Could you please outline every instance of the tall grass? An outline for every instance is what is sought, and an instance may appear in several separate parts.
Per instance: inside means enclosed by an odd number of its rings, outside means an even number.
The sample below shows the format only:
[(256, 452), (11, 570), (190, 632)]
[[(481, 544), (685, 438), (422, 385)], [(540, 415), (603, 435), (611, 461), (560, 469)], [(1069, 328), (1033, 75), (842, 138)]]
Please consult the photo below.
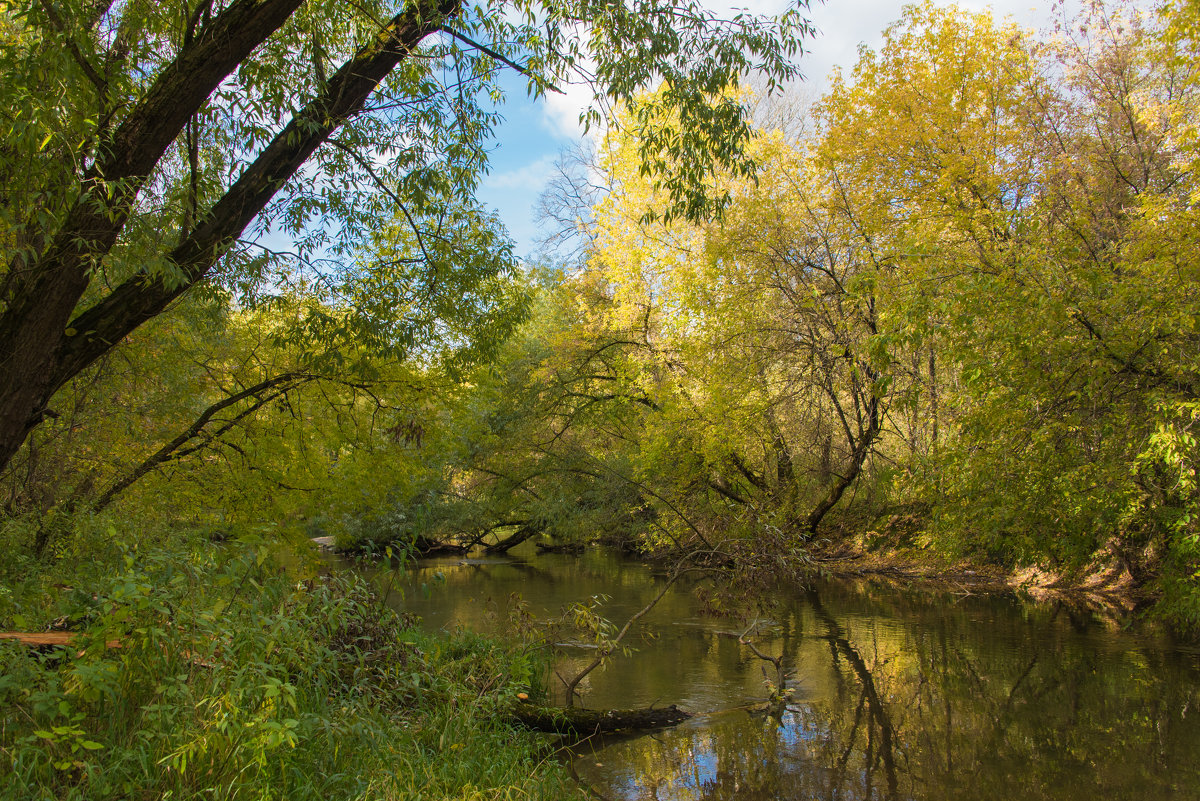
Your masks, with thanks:
[(6, 603), (0, 603), (0, 625), (38, 624), (53, 616), (80, 632), (70, 648), (40, 653), (13, 643), (0, 643), (0, 798), (11, 799), (410, 799), (554, 799), (576, 797), (579, 793), (534, 736), (509, 727), (506, 711), (519, 689), (532, 683), (541, 667), (526, 653), (473, 635), (437, 639), (420, 633), (410, 620), (384, 607), (365, 580), (348, 574), (297, 580), (261, 545), (127, 551), (104, 570), (91, 569), (93, 586), (65, 586), (62, 564), (55, 575), (16, 581), (8, 570)]

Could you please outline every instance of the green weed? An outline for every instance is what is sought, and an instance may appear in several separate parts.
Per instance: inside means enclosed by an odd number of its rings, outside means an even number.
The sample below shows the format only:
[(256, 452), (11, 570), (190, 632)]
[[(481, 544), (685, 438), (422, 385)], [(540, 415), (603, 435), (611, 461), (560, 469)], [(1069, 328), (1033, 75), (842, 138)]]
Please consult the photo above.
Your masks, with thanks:
[(69, 648), (41, 653), (11, 642), (0, 643), (0, 766), (0, 797), (15, 799), (351, 799), (568, 798), (577, 793), (556, 763), (547, 762), (535, 736), (509, 728), (505, 710), (538, 669), (527, 654), (475, 636), (436, 638), (420, 633), (409, 619), (383, 606), (366, 581), (350, 573), (297, 579), (265, 543), (244, 543), (196, 548), (183, 557), (177, 549), (118, 549), (90, 587), (60, 585), (62, 567), (6, 587), (5, 626), (56, 619), (79, 630)]

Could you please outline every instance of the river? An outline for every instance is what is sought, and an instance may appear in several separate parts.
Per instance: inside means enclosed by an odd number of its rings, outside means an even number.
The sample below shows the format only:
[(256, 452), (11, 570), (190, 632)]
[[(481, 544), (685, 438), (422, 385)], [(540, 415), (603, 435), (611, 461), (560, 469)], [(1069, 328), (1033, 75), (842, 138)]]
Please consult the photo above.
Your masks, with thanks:
[[(1127, 627), (1115, 618), (1063, 603), (1037, 603), (1006, 593), (983, 593), (926, 584), (823, 580), (775, 594), (780, 603), (757, 614), (755, 633), (747, 637), (764, 657), (782, 657), (790, 703), (775, 716), (760, 709), (777, 670), (737, 640), (750, 624), (744, 619), (712, 614), (712, 603), (692, 586), (676, 585), (626, 639), (632, 652), (613, 656), (582, 683), (582, 706), (599, 708), (676, 704), (696, 716), (676, 728), (636, 737), (611, 738), (577, 747), (572, 766), (580, 780), (605, 799), (713, 799), (956, 799), (1024, 801), (1043, 799), (1200, 799), (1200, 650), (1183, 647), (1150, 628)], [(463, 628), (503, 635), (514, 626), (508, 612), (517, 596), (536, 620), (557, 616), (566, 604), (606, 597), (598, 611), (619, 626), (656, 595), (664, 579), (659, 571), (609, 552), (590, 551), (581, 556), (547, 554), (499, 559), (426, 559), (396, 582), (390, 603), (419, 615), (429, 630)], [(557, 671), (568, 677), (593, 658), (595, 650), (566, 644)]]

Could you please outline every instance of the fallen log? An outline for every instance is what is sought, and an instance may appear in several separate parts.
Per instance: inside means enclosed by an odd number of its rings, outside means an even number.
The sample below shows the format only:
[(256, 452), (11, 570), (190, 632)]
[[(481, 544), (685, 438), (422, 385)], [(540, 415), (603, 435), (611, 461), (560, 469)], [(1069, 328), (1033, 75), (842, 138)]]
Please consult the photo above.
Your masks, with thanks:
[(511, 549), (540, 533), (545, 528), (541, 524), (525, 522), (521, 524), (510, 534), (494, 544), (485, 546), (485, 554), (506, 554)]
[[(79, 635), (74, 632), (55, 631), (38, 633), (26, 632), (0, 632), (0, 640), (9, 640), (14, 641), (34, 649), (46, 649), (60, 647), (68, 647)], [(106, 641), (106, 648), (121, 648), (119, 640), (114, 639)]]
[(692, 717), (691, 713), (678, 709), (675, 705), (659, 708), (647, 708), (616, 710), (591, 710), (572, 707), (549, 707), (526, 703), (517, 704), (513, 713), (517, 721), (526, 727), (541, 732), (589, 736), (595, 734), (656, 729), (676, 725)]
[(465, 554), (470, 550), (470, 545), (458, 543), (427, 539), (422, 537), (417, 539), (413, 545), (413, 554), (418, 557), (430, 557), (435, 556)]
[[(38, 652), (46, 652), (60, 648), (70, 648), (81, 635), (80, 633), (64, 631), (46, 632), (0, 632), (0, 641), (10, 641), (18, 643)], [(189, 650), (183, 650), (183, 656), (197, 666), (208, 668), (214, 668), (213, 664), (202, 659), (195, 653)], [(119, 649), (124, 647), (120, 639), (110, 639), (105, 642), (106, 650)], [(85, 656), (86, 651), (81, 650), (76, 653), (77, 658)]]

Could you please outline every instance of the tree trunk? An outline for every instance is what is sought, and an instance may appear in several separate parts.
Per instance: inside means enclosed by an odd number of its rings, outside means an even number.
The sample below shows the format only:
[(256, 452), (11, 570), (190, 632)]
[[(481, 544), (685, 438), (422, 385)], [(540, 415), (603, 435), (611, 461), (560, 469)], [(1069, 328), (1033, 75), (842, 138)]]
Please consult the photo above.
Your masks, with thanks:
[(825, 494), (808, 515), (803, 524), (803, 530), (810, 535), (814, 535), (820, 523), (829, 511), (833, 509), (845, 492), (858, 477), (875, 441), (880, 433), (879, 400), (873, 397), (867, 403), (868, 415), (867, 426), (854, 445), (849, 462), (843, 474), (834, 476), (834, 480)]
[(939, 393), (936, 354), (934, 348), (930, 345), (928, 356), (928, 369), (931, 427), (931, 433), (930, 452), (936, 451), (939, 437)]
[(503, 554), (541, 532), (543, 528), (538, 525), (530, 523), (524, 523), (519, 525), (513, 533), (494, 544), (485, 546), (484, 552), (488, 554)]
[[(363, 106), (372, 91), (417, 45), (459, 9), (461, 0), (437, 0), (436, 6), (416, 5), (392, 19), (376, 39), (344, 64), (323, 88), (320, 94), (294, 117), (166, 259), (177, 267), (177, 283), (168, 284), (163, 275), (136, 274), (72, 320), (94, 264), (102, 260), (117, 240), (140, 187), (172, 141), (219, 82), (294, 12), (300, 0), (240, 0), (214, 21), (210, 30), (224, 30), (239, 19), (233, 11), (258, 10), (229, 35), (235, 46), (202, 33), (163, 74), (139, 106), (109, 140), (111, 156), (89, 171), (87, 190), (45, 254), (30, 264), (12, 264), (11, 274), (25, 276), (7, 288), (8, 306), (0, 320), (0, 471), (7, 464), (42, 417), (52, 395), (68, 381), (194, 285), (200, 282), (258, 213), (328, 137)], [(121, 182), (111, 201), (89, 199), (95, 192), (106, 192), (113, 180)], [(204, 81), (182, 81), (176, 73), (192, 64)]]
[[(59, 349), (70, 340), (68, 321), (87, 288), (93, 268), (113, 247), (143, 184), (186, 124), (220, 83), (261, 43), (271, 36), (301, 4), (301, 0), (238, 0), (208, 25), (161, 74), (137, 106), (102, 144), (96, 162), (84, 174), (78, 197), (47, 249), (38, 255), (19, 254), (10, 265), (4, 288), (5, 311), (0, 316), (0, 470), (5, 467), (24, 441), (30, 430), (41, 422), (50, 396), (77, 371), (61, 378)], [(109, 340), (104, 351), (119, 341)]]

